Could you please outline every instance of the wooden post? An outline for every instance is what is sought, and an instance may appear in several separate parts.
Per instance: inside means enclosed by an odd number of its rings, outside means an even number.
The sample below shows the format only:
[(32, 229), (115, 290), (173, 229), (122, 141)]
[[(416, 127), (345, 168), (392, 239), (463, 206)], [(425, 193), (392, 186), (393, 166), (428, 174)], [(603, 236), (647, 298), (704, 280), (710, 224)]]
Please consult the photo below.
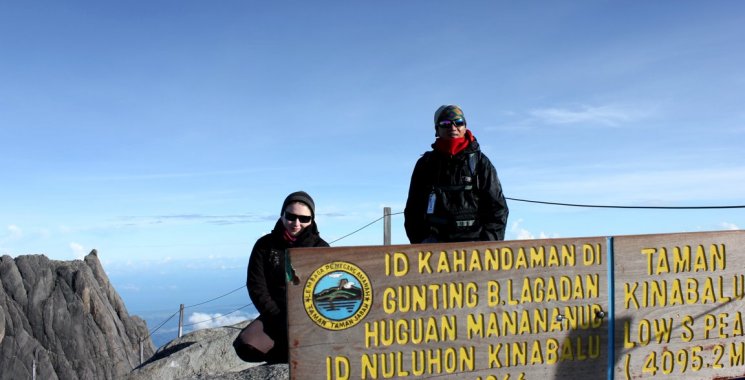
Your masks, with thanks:
[(391, 208), (389, 207), (384, 207), (384, 238), (383, 245), (391, 245)]
[(179, 338), (182, 337), (183, 331), (183, 326), (184, 308), (184, 304), (180, 304), (180, 312), (178, 330), (178, 336)]

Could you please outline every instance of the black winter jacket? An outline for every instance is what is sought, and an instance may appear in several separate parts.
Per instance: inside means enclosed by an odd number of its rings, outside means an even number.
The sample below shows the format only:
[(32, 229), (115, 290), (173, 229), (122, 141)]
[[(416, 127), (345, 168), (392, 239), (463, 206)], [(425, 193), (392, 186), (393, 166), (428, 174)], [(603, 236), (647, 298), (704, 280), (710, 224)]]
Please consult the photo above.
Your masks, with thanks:
[(264, 319), (274, 319), (281, 324), (286, 318), (286, 271), (285, 256), (287, 248), (298, 247), (326, 247), (330, 245), (320, 237), (315, 221), (300, 234), (292, 245), (284, 239), (283, 234), (285, 229), (280, 218), (276, 223), (272, 232), (258, 239), (254, 246), (249, 260), (246, 283), (249, 295), (254, 305)]
[[(411, 243), (420, 243), (427, 239), (442, 242), (469, 241), (486, 241), (503, 240), (509, 211), (496, 170), (486, 155), (481, 152), (478, 143), (475, 139), (464, 150), (452, 156), (435, 150), (425, 153), (417, 162), (413, 171), (405, 211), (405, 229)], [(431, 195), (434, 194), (434, 207), (431, 214), (427, 213)]]

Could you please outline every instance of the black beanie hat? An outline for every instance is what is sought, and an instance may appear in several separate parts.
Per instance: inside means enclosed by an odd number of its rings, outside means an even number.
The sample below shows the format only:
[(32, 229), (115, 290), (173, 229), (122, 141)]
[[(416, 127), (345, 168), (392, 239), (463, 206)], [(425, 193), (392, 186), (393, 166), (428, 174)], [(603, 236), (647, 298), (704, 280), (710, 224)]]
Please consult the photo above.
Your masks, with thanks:
[(311, 210), (311, 215), (314, 219), (315, 213), (315, 207), (314, 202), (310, 195), (303, 191), (297, 191), (288, 195), (284, 201), (282, 207), (280, 215), (283, 215), (287, 206), (294, 202), (300, 202), (304, 204)]

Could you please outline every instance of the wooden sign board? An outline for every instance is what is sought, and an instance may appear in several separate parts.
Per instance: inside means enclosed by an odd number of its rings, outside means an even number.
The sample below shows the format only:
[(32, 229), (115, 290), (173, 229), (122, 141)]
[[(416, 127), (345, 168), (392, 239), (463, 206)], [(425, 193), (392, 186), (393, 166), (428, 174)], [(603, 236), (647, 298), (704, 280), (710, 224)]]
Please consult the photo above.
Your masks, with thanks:
[(745, 374), (745, 341), (742, 315), (745, 303), (745, 232), (737, 231), (702, 233), (442, 244), (290, 249), (291, 261), (301, 281), (288, 287), (288, 313), (291, 379), (471, 379), (475, 380), (536, 379), (736, 379)]
[(382, 379), (425, 378), (490, 380), (515, 379), (604, 378), (607, 366), (607, 288), (605, 238), (520, 241), (360, 247), (291, 250), (291, 260), (302, 281), (288, 287), (288, 314), (290, 334), (290, 370), (292, 379)]
[(745, 231), (717, 232), (617, 237), (613, 242), (615, 261), (614, 271), (615, 297), (615, 379), (724, 379), (745, 378), (745, 329), (743, 325), (745, 309)]

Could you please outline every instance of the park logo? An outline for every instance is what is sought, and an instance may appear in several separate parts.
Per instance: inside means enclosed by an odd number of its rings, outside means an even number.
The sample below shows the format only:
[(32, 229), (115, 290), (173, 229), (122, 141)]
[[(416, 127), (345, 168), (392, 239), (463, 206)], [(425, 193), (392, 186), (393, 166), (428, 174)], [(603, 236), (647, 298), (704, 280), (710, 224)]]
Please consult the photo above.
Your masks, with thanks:
[(303, 291), (304, 308), (311, 320), (324, 329), (337, 331), (346, 329), (356, 325), (365, 318), (371, 308), (373, 299), (372, 288), (369, 278), (359, 267), (349, 262), (336, 261), (325, 264), (317, 269), (309, 276)]

